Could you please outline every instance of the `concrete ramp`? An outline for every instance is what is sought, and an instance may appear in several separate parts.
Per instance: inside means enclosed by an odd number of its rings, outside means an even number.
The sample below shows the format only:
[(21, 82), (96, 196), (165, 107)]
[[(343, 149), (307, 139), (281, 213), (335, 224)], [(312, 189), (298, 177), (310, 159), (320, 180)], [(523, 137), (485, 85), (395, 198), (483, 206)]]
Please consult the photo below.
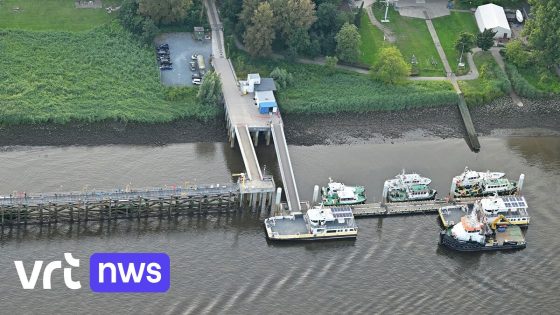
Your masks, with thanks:
[(282, 124), (272, 124), (271, 127), (273, 139), (279, 166), (281, 173), (285, 193), (288, 205), (289, 211), (301, 211), (300, 205), (300, 201), (290, 158)]
[(236, 136), (245, 166), (247, 174), (248, 180), (262, 180), (262, 174), (251, 139), (248, 127), (245, 125), (241, 126), (236, 124), (235, 129)]

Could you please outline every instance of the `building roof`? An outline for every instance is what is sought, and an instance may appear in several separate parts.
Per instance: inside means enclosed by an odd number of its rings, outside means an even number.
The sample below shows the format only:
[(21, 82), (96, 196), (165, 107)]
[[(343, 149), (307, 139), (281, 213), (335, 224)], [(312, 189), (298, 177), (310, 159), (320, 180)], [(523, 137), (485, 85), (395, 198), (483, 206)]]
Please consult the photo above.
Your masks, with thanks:
[(261, 107), (273, 107), (277, 106), (276, 101), (274, 95), (272, 91), (255, 91), (255, 97), (260, 108)]
[(260, 84), (256, 85), (255, 86), (255, 91), (276, 91), (276, 88), (275, 83), (273, 78), (261, 78), (260, 80)]
[(511, 30), (504, 11), (502, 7), (491, 3), (477, 7), (475, 15), (479, 29), (481, 32), (487, 29), (503, 28), (504, 29)]
[(258, 81), (262, 78), (260, 78), (260, 74), (256, 73), (249, 73), (248, 76), (248, 81), (253, 80)]

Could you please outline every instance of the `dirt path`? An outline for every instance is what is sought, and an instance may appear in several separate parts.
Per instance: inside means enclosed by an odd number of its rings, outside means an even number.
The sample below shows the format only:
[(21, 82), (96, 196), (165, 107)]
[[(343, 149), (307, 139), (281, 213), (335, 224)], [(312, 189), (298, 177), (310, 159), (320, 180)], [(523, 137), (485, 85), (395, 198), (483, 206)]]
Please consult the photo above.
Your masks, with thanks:
[[(504, 60), (503, 59), (500, 53), (501, 48), (495, 47), (494, 47), (490, 49), (490, 51), (495, 60), (504, 73), (506, 73)], [(518, 95), (517, 95), (513, 89), (509, 92), (509, 95), (514, 103), (515, 104), (520, 107), (522, 107), (523, 103)]]
[(364, 6), (365, 9), (372, 24), (384, 33), (384, 39), (391, 43), (395, 43), (396, 41), (396, 37), (392, 31), (388, 28), (384, 26), (381, 22), (376, 19), (373, 13), (371, 4), (367, 6)]

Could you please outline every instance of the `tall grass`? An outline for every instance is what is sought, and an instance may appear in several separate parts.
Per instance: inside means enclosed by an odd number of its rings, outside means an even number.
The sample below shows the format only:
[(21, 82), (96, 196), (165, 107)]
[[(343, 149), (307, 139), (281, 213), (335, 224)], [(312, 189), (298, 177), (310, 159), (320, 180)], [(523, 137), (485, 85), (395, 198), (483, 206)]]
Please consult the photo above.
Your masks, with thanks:
[(512, 84), (505, 73), (501, 69), (495, 61), (490, 52), (480, 52), (474, 55), (474, 61), (478, 68), (480, 74), (479, 79), (467, 81), (459, 81), (459, 85), (465, 96), (465, 100), (469, 106), (474, 106), (486, 104), (495, 99), (508, 93), (512, 90)]
[(161, 85), (154, 52), (149, 48), (142, 47), (131, 35), (115, 22), (84, 32), (75, 33), (61, 32), (36, 32), (17, 30), (1, 31), (0, 44), (0, 123), (29, 123), (50, 122), (63, 123), (73, 120), (87, 121), (114, 120), (145, 122), (164, 122), (184, 117), (207, 118), (215, 116), (218, 112), (217, 108), (204, 106), (196, 101), (196, 91), (187, 88), (178, 93)]
[(236, 70), (240, 79), (250, 72), (259, 72), (263, 75), (267, 75), (276, 67), (284, 68), (294, 76), (294, 84), (288, 88), (278, 91), (279, 105), (282, 112), (289, 113), (326, 113), (349, 112), (361, 112), (383, 110), (396, 110), (417, 107), (429, 107), (456, 104), (457, 96), (449, 82), (428, 81), (424, 82), (412, 81), (402, 85), (390, 85), (374, 81), (369, 76), (340, 70), (336, 70), (333, 74), (325, 66), (296, 64), (281, 61), (259, 60), (250, 59), (238, 53), (233, 59)]

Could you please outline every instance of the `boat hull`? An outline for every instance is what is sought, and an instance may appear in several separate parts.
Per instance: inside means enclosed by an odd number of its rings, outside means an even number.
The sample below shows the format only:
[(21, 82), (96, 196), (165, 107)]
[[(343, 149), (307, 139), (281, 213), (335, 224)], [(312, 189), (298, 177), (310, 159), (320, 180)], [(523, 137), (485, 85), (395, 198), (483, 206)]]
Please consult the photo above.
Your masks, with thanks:
[(320, 236), (290, 237), (288, 236), (280, 238), (276, 237), (273, 237), (267, 234), (267, 238), (269, 241), (278, 242), (301, 242), (320, 241), (324, 241), (347, 240), (352, 240), (357, 238), (357, 233), (356, 235), (332, 236)]
[(513, 250), (522, 249), (526, 247), (526, 243), (508, 244), (488, 246), (475, 242), (462, 242), (458, 241), (454, 238), (452, 236), (448, 235), (446, 231), (442, 231), (440, 234), (440, 245), (444, 246), (457, 251), (467, 252), (488, 251), (509, 250)]

